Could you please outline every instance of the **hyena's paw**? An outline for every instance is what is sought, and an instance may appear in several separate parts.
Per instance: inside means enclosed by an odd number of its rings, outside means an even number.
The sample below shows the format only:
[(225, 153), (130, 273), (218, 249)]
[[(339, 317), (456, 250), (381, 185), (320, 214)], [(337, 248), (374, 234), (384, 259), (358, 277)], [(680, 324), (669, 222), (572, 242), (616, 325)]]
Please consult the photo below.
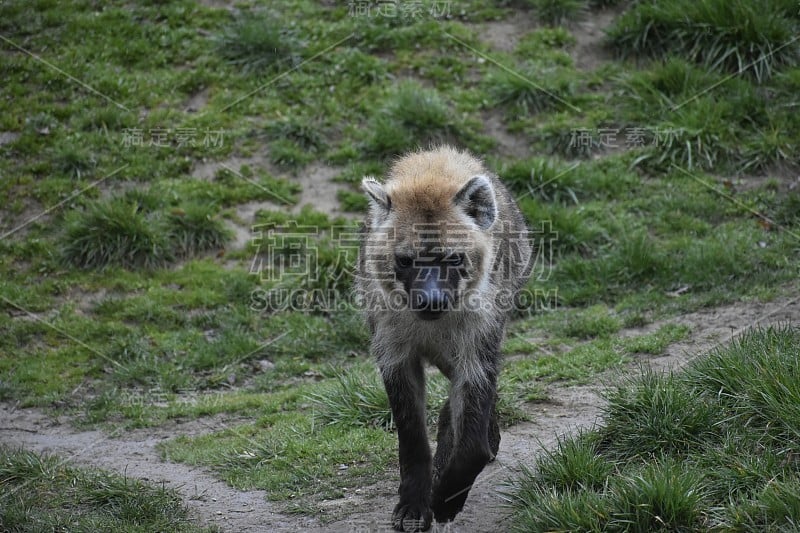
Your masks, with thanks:
[(432, 512), (429, 506), (422, 502), (401, 502), (395, 508), (392, 515), (392, 522), (393, 528), (397, 531), (413, 532), (420, 531), (427, 531), (430, 527), (432, 520)]
[(455, 494), (444, 494), (442, 490), (438, 490), (434, 489), (432, 504), (432, 509), (436, 522), (447, 522), (452, 521), (455, 517), (463, 508), (468, 495), (469, 490), (464, 490)]

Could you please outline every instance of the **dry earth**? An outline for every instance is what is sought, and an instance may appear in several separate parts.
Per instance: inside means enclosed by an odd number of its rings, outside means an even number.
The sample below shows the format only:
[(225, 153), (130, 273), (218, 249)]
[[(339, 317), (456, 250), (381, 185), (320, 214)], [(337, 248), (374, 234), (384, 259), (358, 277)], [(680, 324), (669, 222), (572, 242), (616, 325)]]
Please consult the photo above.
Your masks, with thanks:
[[(163, 427), (108, 434), (98, 431), (76, 431), (66, 418), (53, 417), (35, 409), (18, 409), (8, 404), (0, 404), (0, 442), (39, 452), (57, 453), (74, 464), (96, 466), (177, 489), (185, 499), (192, 512), (204, 524), (215, 524), (225, 531), (238, 532), (340, 531), (347, 532), (389, 531), (388, 517), (396, 497), (397, 472), (386, 472), (386, 480), (372, 486), (350, 489), (344, 498), (323, 503), (327, 516), (341, 517), (337, 521), (325, 524), (316, 519), (283, 514), (281, 504), (268, 502), (263, 491), (240, 491), (233, 489), (204, 469), (163, 461), (155, 447), (160, 441), (180, 435), (195, 435), (221, 429), (232, 421), (220, 418), (170, 423)], [(635, 374), (641, 364), (664, 370), (680, 368), (692, 358), (728, 341), (749, 327), (783, 323), (800, 324), (800, 297), (793, 295), (765, 303), (752, 301), (708, 309), (669, 320), (693, 328), (689, 339), (672, 345), (662, 356), (641, 358), (623, 371), (601, 376), (591, 385), (565, 387), (553, 385), (548, 392), (550, 401), (529, 405), (531, 421), (514, 426), (503, 432), (501, 447), (496, 461), (482, 473), (470, 494), (465, 511), (445, 530), (456, 532), (491, 532), (505, 529), (502, 524), (507, 518), (502, 495), (504, 484), (520, 463), (530, 464), (543, 448), (552, 448), (558, 438), (578, 429), (590, 427), (601, 419), (604, 402), (602, 390), (623, 376)], [(641, 329), (624, 330), (622, 335), (639, 335), (657, 328), (664, 323), (653, 323)]]

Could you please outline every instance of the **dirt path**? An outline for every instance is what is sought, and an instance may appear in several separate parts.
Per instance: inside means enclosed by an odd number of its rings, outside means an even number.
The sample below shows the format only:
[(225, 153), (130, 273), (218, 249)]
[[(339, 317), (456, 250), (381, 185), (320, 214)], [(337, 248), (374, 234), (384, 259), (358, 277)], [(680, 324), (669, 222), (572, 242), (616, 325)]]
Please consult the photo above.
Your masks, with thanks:
[[(180, 435), (193, 435), (213, 431), (220, 426), (212, 418), (127, 432), (123, 435), (74, 430), (67, 419), (51, 417), (36, 409), (16, 409), (8, 404), (0, 404), (0, 442), (39, 452), (57, 453), (73, 463), (104, 468), (176, 489), (182, 494), (193, 513), (204, 524), (215, 524), (225, 531), (236, 532), (342, 531), (348, 532), (389, 531), (388, 517), (396, 495), (396, 472), (387, 473), (387, 480), (372, 486), (350, 490), (345, 498), (323, 503), (327, 516), (346, 517), (326, 525), (315, 519), (282, 514), (280, 505), (266, 501), (264, 491), (236, 491), (203, 469), (163, 461), (156, 450), (158, 442)], [(604, 403), (601, 395), (604, 384), (614, 383), (613, 375), (603, 375), (592, 385), (568, 387), (554, 386), (549, 390), (550, 401), (530, 406), (531, 422), (516, 425), (504, 432), (497, 460), (482, 473), (470, 494), (465, 510), (447, 532), (486, 532), (502, 530), (502, 521), (506, 519), (502, 496), (503, 485), (520, 463), (530, 464), (543, 447), (551, 448), (558, 438), (577, 429), (591, 427), (601, 416)], [(622, 374), (635, 373), (639, 362), (661, 369), (679, 368), (693, 357), (728, 341), (749, 327), (779, 323), (800, 324), (800, 297), (781, 297), (769, 303), (749, 302), (719, 307), (685, 315), (668, 321), (687, 324), (693, 329), (689, 339), (671, 346), (663, 356), (643, 359), (627, 368)], [(655, 323), (638, 330), (624, 330), (622, 335), (637, 335), (656, 329), (662, 323)]]

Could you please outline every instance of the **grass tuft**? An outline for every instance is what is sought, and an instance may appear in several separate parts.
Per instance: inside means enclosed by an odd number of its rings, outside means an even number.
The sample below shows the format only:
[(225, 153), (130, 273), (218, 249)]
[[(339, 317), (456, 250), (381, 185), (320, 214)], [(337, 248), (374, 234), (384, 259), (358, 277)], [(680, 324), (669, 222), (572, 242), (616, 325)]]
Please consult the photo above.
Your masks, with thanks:
[(678, 454), (687, 453), (709, 436), (717, 419), (714, 409), (702, 401), (675, 376), (662, 376), (646, 370), (636, 385), (619, 387), (608, 395), (609, 404), (606, 409), (607, 424), (599, 431), (603, 447), (624, 457), (647, 457), (667, 453)]
[(374, 370), (370, 372), (352, 372), (337, 374), (335, 383), (325, 390), (310, 394), (309, 398), (316, 409), (316, 414), (321, 421), (330, 424), (342, 424), (351, 426), (393, 428), (393, 420), (389, 402), (383, 384)]
[(441, 143), (456, 138), (456, 122), (452, 121), (453, 112), (437, 90), (424, 87), (416, 81), (404, 81), (389, 93), (384, 104), (373, 117), (370, 129), (372, 134), (368, 140), (368, 150), (377, 156), (384, 157), (392, 156), (417, 147)]
[(706, 358), (697, 360), (688, 370), (689, 375), (700, 385), (705, 393), (714, 395), (726, 407), (732, 410), (741, 421), (756, 426), (766, 433), (777, 438), (800, 439), (800, 379), (800, 360), (797, 356), (797, 347), (800, 343), (800, 330), (784, 328), (772, 328), (764, 331), (755, 330), (747, 333), (732, 342), (728, 348), (715, 350)]
[(326, 149), (327, 145), (324, 133), (320, 125), (306, 121), (296, 117), (290, 117), (271, 123), (266, 129), (268, 136), (271, 140), (269, 148), (270, 159), (274, 163), (286, 167), (300, 167), (312, 161), (314, 157)]
[(701, 525), (704, 491), (702, 479), (697, 472), (685, 469), (680, 463), (668, 460), (656, 462), (645, 467), (637, 474), (616, 479), (611, 490), (614, 510), (608, 525), (610, 530), (619, 530), (632, 532), (671, 531), (694, 531)]
[[(642, 154), (634, 163), (656, 173), (667, 172), (672, 165), (731, 173), (762, 172), (776, 164), (794, 161), (796, 149), (791, 141), (797, 130), (789, 110), (795, 106), (791, 98), (778, 87), (760, 87), (745, 79), (712, 72), (685, 60), (670, 57), (662, 64), (654, 64), (648, 70), (625, 75), (619, 80), (621, 91), (620, 107), (630, 122), (629, 129), (639, 128), (642, 133)], [(788, 76), (779, 76), (776, 80), (777, 85)]]
[(286, 24), (279, 15), (271, 11), (256, 11), (245, 13), (238, 13), (233, 21), (216, 39), (218, 53), (231, 64), (240, 68), (246, 72), (264, 70), (271, 68), (277, 68), (296, 62), (299, 44), (294, 34), (288, 31)]
[(573, 491), (560, 491), (539, 486), (536, 482), (536, 476), (528, 470), (524, 471), (512, 485), (513, 492), (509, 499), (510, 504), (514, 509), (510, 530), (516, 533), (548, 533), (556, 531), (568, 531), (599, 532), (604, 530), (602, 526), (608, 519), (606, 499), (596, 492), (579, 490)]
[(533, 7), (539, 20), (545, 24), (551, 26), (558, 26), (568, 22), (574, 22), (581, 18), (585, 15), (587, 8), (586, 0), (529, 0), (530, 5)]
[(653, 239), (646, 232), (639, 232), (622, 239), (619, 245), (619, 250), (617, 258), (617, 268), (621, 275), (631, 281), (644, 282), (658, 276), (667, 266), (664, 258), (658, 249)]
[(670, 323), (661, 327), (653, 333), (623, 339), (623, 344), (627, 350), (633, 353), (639, 353), (655, 355), (663, 354), (666, 348), (671, 344), (686, 338), (690, 330), (688, 326), (681, 324)]
[(405, 81), (400, 84), (391, 96), (384, 109), (386, 114), (403, 126), (417, 133), (423, 133), (427, 131), (439, 131), (447, 128), (450, 123), (450, 111), (439, 93), (435, 90), (426, 88), (414, 81)]
[(156, 487), (137, 480), (97, 470), (75, 468), (55, 457), (37, 454), (24, 450), (15, 450), (2, 446), (0, 450), (0, 478), (4, 487), (3, 504), (0, 508), (0, 527), (5, 531), (59, 530), (64, 531), (95, 531), (99, 530), (144, 531), (211, 532), (215, 529), (196, 526), (188, 519), (188, 511), (176, 493), (163, 487)]
[(291, 141), (304, 150), (316, 153), (323, 151), (327, 145), (324, 133), (320, 125), (295, 117), (291, 117), (276, 121), (269, 124), (266, 130), (271, 139), (283, 139)]
[(622, 57), (633, 56), (665, 57), (671, 54), (689, 59), (708, 68), (736, 74), (745, 72), (760, 82), (767, 80), (777, 71), (787, 66), (796, 66), (800, 60), (800, 50), (793, 40), (797, 30), (798, 13), (796, 3), (785, 0), (734, 1), (726, 0), (676, 0), (668, 2), (644, 1), (638, 2), (618, 19), (609, 32), (610, 42)]
[(565, 439), (559, 438), (555, 451), (546, 451), (538, 462), (534, 477), (536, 482), (544, 487), (562, 491), (566, 491), (579, 489), (586, 490), (598, 490), (603, 488), (607, 482), (608, 477), (613, 473), (614, 465), (600, 454), (595, 439), (590, 438), (588, 434), (578, 434), (573, 438)]
[(496, 70), (491, 73), (487, 81), (487, 91), (495, 105), (507, 107), (515, 115), (525, 115), (539, 113), (561, 107), (564, 101), (568, 101), (574, 93), (576, 88), (575, 78), (568, 70), (558, 67), (535, 65), (530, 65), (513, 72), (502, 70)]
[(67, 262), (78, 268), (93, 268), (104, 269), (111, 266), (120, 266), (126, 268), (156, 268), (165, 266), (174, 258), (167, 235), (136, 205), (126, 201), (112, 200), (97, 202), (91, 205), (84, 211), (76, 211), (69, 214), (66, 220), (66, 228), (63, 249), (63, 256)]
[(81, 178), (82, 175), (90, 171), (97, 165), (97, 161), (86, 150), (71, 146), (60, 146), (53, 155), (54, 165), (57, 170), (71, 177)]
[(203, 252), (221, 248), (230, 238), (230, 232), (215, 215), (216, 208), (211, 204), (192, 203), (174, 208), (163, 217), (161, 211), (153, 211), (158, 205), (157, 199), (146, 193), (128, 193), (124, 197), (92, 203), (85, 211), (76, 211), (67, 216), (65, 235), (62, 253), (65, 260), (76, 267), (103, 269), (114, 266), (132, 269), (150, 269), (164, 267), (179, 258), (187, 258)]
[(755, 522), (757, 526), (778, 527), (788, 522), (795, 525), (800, 524), (800, 481), (795, 480), (787, 482), (778, 481), (768, 484), (758, 496), (753, 509), (748, 512), (748, 522)]
[(189, 257), (203, 252), (222, 248), (232, 235), (222, 221), (214, 216), (216, 209), (211, 205), (207, 204), (193, 203), (180, 208), (176, 208), (171, 211), (166, 220), (167, 232), (176, 254), (182, 257)]
[(530, 159), (518, 160), (501, 168), (500, 174), (504, 181), (512, 191), (518, 194), (527, 194), (534, 198), (538, 198), (544, 201), (555, 203), (578, 203), (578, 199), (574, 184), (574, 173), (570, 172), (553, 162), (552, 158), (536, 157)]

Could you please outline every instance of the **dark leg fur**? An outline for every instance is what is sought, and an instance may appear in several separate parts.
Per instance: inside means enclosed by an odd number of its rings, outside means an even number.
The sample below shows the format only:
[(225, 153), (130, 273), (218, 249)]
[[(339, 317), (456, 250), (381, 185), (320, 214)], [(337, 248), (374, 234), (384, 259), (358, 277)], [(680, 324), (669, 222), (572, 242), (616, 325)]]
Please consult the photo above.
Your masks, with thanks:
[(498, 452), (501, 438), (496, 404), (497, 402), (497, 395), (495, 392), (495, 400), (492, 408), (492, 412), (488, 430), (488, 439), (490, 450), (492, 454), (490, 461), (494, 461)]
[(433, 463), (434, 473), (434, 483), (438, 480), (441, 474), (451, 457), (453, 436), (451, 424), (450, 400), (448, 398), (445, 402), (440, 412), (438, 423), (437, 440), (437, 445)]
[(399, 489), (400, 499), (392, 515), (392, 524), (397, 531), (425, 531), (429, 529), (432, 519), (432, 513), (430, 505), (431, 483), (431, 452), (429, 447), (425, 420), (424, 389), (424, 373), (420, 361), (414, 361), (392, 373), (384, 375), (384, 381), (398, 433), (401, 482)]
[(450, 457), (434, 485), (431, 505), (437, 522), (449, 522), (462, 510), (472, 484), (477, 476), (493, 456), (489, 440), (489, 432), (492, 407), (493, 390), (488, 390), (484, 387), (466, 386), (463, 395), (463, 414), (460, 420), (451, 420), (452, 425), (459, 424), (458, 441), (454, 443)]
[[(449, 397), (445, 402), (441, 409), (438, 422), (437, 443), (436, 451), (433, 462), (433, 480), (435, 484), (445, 467), (452, 453), (452, 445), (453, 435), (451, 425), (451, 417)], [(499, 450), (499, 446), (501, 438), (496, 407), (496, 394), (488, 429), (488, 441), (491, 454), (490, 462), (494, 460)]]
[(496, 390), (497, 368), (499, 357), (500, 337), (484, 339), (483, 346), (479, 353), (484, 365), (486, 381), (481, 383), (455, 383), (441, 417), (448, 427), (444, 431), (440, 425), (438, 446), (442, 448), (441, 455), (438, 447), (436, 464), (438, 475), (434, 483), (431, 504), (435, 519), (439, 522), (451, 521), (462, 509), (475, 479), (489, 461), (493, 460), (499, 448), (500, 436), (496, 413), (497, 394)]

